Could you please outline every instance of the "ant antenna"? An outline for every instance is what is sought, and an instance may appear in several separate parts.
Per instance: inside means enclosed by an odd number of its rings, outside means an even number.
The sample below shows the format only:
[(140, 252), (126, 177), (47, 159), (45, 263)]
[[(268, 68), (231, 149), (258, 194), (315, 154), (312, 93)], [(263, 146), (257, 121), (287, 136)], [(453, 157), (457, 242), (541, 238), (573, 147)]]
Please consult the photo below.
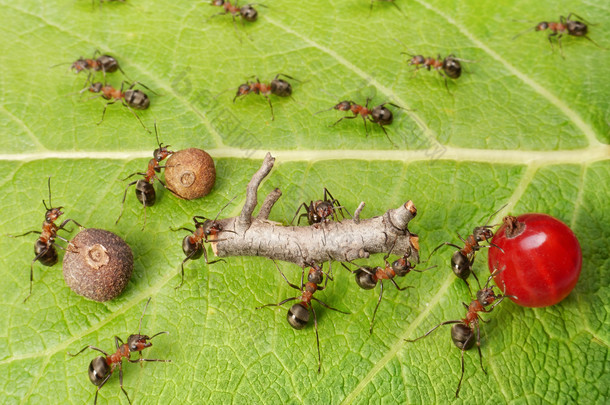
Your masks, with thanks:
[(141, 326), (143, 317), (150, 302), (152, 297), (149, 297), (149, 298), (146, 303), (141, 317), (139, 323), (139, 328), (138, 333), (140, 336), (141, 332)]
[[(502, 210), (509, 204), (507, 203), (506, 203), (496, 211), (490, 215), (490, 216), (484, 226), (487, 227), (492, 218), (494, 216)], [(496, 225), (491, 225), (494, 226)]]
[(537, 28), (537, 24), (536, 26), (531, 27), (515, 35), (512, 39), (513, 40), (514, 40), (519, 37), (523, 35), (528, 32), (535, 30)]
[(231, 204), (237, 197), (237, 195), (231, 199), (228, 203), (223, 206), (214, 219), (215, 222), (217, 220), (219, 216), (225, 208)]
[(51, 176), (48, 177), (48, 182), (49, 200), (49, 207), (47, 207), (46, 202), (44, 199), (42, 201), (44, 206), (47, 211), (50, 209), (52, 209), (51, 192), (51, 185), (50, 187)]

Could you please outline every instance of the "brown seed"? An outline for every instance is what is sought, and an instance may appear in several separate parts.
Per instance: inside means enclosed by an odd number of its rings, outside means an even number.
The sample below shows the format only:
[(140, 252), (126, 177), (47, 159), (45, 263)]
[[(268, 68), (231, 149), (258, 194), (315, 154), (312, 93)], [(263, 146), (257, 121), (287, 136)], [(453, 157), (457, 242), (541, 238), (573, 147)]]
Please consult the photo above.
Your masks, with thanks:
[(120, 295), (127, 285), (132, 274), (133, 268), (133, 255), (131, 249), (120, 237), (109, 231), (92, 228), (86, 228), (80, 232), (70, 241), (63, 259), (63, 273), (66, 284), (76, 293), (92, 300), (101, 302), (110, 300)]
[(214, 185), (216, 177), (214, 162), (208, 153), (200, 149), (194, 148), (190, 148), (176, 152), (170, 156), (166, 163), (165, 176), (168, 188), (172, 193), (180, 198), (190, 200), (203, 197), (208, 194)]

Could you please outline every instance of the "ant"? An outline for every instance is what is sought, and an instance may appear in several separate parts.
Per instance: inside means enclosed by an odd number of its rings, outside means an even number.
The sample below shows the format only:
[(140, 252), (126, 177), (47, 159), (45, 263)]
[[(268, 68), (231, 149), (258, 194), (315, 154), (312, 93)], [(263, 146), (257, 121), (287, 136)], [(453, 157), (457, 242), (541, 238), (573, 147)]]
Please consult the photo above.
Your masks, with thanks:
[[(498, 210), (491, 214), (485, 225), (481, 226), (475, 227), (472, 234), (465, 239), (458, 234), (458, 236), (464, 244), (464, 248), (449, 242), (444, 242), (435, 248), (429, 255), (427, 262), (434, 253), (441, 247), (447, 245), (459, 249), (452, 254), (451, 263), (452, 269), (455, 275), (466, 283), (471, 294), (472, 292), (470, 285), (467, 280), (472, 273), (480, 288), (480, 283), (476, 274), (472, 269), (476, 252), (483, 248), (495, 247), (501, 250), (503, 250), (498, 246), (488, 241), (495, 235), (491, 228), (497, 225), (488, 225), (491, 218), (507, 206), (505, 205)], [(491, 243), (488, 245), (478, 245), (484, 241)]]
[(210, 4), (213, 6), (223, 7), (225, 11), (214, 15), (213, 17), (219, 15), (225, 15), (230, 13), (235, 23), (235, 18), (238, 14), (242, 19), (242, 25), (244, 20), (249, 22), (253, 22), (257, 20), (258, 14), (257, 10), (252, 7), (254, 5), (259, 5), (265, 7), (267, 7), (261, 4), (248, 4), (244, 6), (240, 7), (237, 5), (237, 1), (233, 4), (227, 0), (212, 0)]
[[(24, 304), (32, 294), (33, 278), (33, 264), (37, 261), (46, 266), (52, 266), (56, 264), (58, 260), (58, 255), (55, 246), (55, 239), (57, 238), (69, 243), (69, 241), (58, 234), (58, 230), (64, 230), (72, 232), (64, 227), (71, 221), (78, 226), (83, 227), (79, 223), (72, 219), (65, 219), (59, 226), (54, 222), (64, 213), (60, 210), (64, 207), (52, 207), (51, 194), (51, 177), (48, 178), (49, 202), (49, 206), (47, 206), (46, 201), (42, 200), (44, 206), (46, 210), (45, 219), (42, 225), (42, 231), (33, 230), (19, 235), (7, 235), (14, 238), (21, 237), (33, 233), (40, 235), (36, 242), (34, 247), (35, 257), (31, 262), (30, 283), (30, 290), (29, 295), (23, 300)], [(57, 245), (58, 248), (65, 249), (58, 245)]]
[(334, 126), (344, 119), (353, 119), (359, 116), (361, 116), (363, 120), (367, 137), (369, 133), (367, 125), (367, 119), (371, 122), (379, 125), (390, 142), (394, 147), (398, 147), (392, 141), (384, 127), (386, 125), (390, 125), (393, 121), (393, 113), (384, 105), (390, 105), (401, 109), (403, 108), (391, 102), (385, 102), (371, 109), (367, 108), (371, 99), (367, 98), (365, 106), (362, 106), (353, 101), (343, 101), (328, 109), (317, 112), (316, 114), (333, 109), (341, 111), (351, 111), (354, 116), (344, 116), (330, 126)]
[(257, 76), (255, 77), (256, 81), (248, 81), (245, 83), (240, 85), (233, 100), (234, 104), (238, 97), (242, 97), (251, 93), (258, 94), (262, 94), (268, 101), (271, 111), (272, 120), (274, 120), (274, 114), (271, 100), (269, 97), (270, 93), (280, 97), (288, 97), (292, 95), (292, 87), (290, 83), (279, 78), (279, 75), (292, 80), (300, 81), (292, 77), (281, 73), (276, 75), (270, 83), (271, 84), (261, 83)]
[(291, 306), (287, 313), (287, 322), (295, 329), (303, 329), (309, 321), (310, 317), (310, 309), (313, 314), (319, 365), (318, 370), (319, 374), (321, 370), (321, 359), (318, 328), (317, 316), (311, 301), (314, 300), (324, 307), (331, 310), (345, 314), (350, 314), (332, 307), (313, 296), (316, 291), (321, 291), (325, 289), (326, 283), (322, 286), (324, 272), (322, 271), (322, 267), (315, 264), (310, 265), (307, 283), (304, 283), (304, 277), (305, 269), (303, 269), (301, 277), (301, 286), (299, 287), (289, 282), (285, 275), (281, 271), (275, 260), (274, 262), (276, 267), (280, 274), (288, 284), (291, 287), (302, 292), (300, 296), (288, 298), (276, 304), (267, 304), (256, 308), (257, 310), (264, 307), (275, 306), (280, 306), (287, 302), (295, 300), (300, 301)]
[(167, 166), (161, 166), (160, 162), (175, 152), (168, 150), (171, 145), (164, 146), (159, 140), (156, 122), (154, 125), (157, 143), (159, 147), (153, 151), (153, 159), (149, 160), (146, 172), (135, 172), (126, 177), (123, 181), (128, 179), (135, 175), (143, 175), (143, 179), (136, 180), (128, 184), (125, 189), (122, 204), (121, 212), (115, 223), (117, 225), (123, 213), (126, 196), (129, 187), (135, 184), (135, 192), (137, 199), (141, 202), (144, 207), (145, 216), (143, 230), (146, 224), (146, 207), (154, 205), (156, 198), (156, 193), (153, 184), (155, 179), (161, 183), (165, 189), (169, 188), (157, 177), (156, 173), (160, 173), (161, 170)]
[(461, 375), (456, 392), (456, 398), (458, 397), (464, 374), (464, 351), (471, 349), (476, 341), (481, 367), (484, 373), (487, 374), (482, 362), (482, 355), (480, 347), (480, 337), (479, 320), (487, 322), (479, 316), (479, 312), (489, 313), (507, 297), (514, 297), (509, 295), (505, 295), (505, 290), (502, 294), (496, 295), (493, 290), (494, 286), (488, 287), (489, 283), (493, 277), (503, 270), (498, 271), (497, 268), (489, 277), (484, 287), (477, 292), (475, 300), (471, 301), (470, 305), (462, 303), (468, 311), (465, 318), (457, 320), (444, 321), (434, 327), (423, 335), (415, 339), (404, 339), (408, 342), (414, 342), (426, 337), (442, 325), (453, 324), (451, 331), (451, 335), (453, 342), (461, 351)]
[[(88, 345), (75, 354), (68, 353), (69, 356), (74, 357), (79, 355), (87, 349), (96, 350), (104, 355), (93, 359), (90, 364), (88, 369), (90, 381), (97, 386), (94, 402), (96, 404), (99, 391), (104, 385), (118, 366), (119, 370), (119, 374), (120, 386), (128, 401), (131, 404), (129, 397), (123, 386), (123, 374), (122, 365), (123, 357), (132, 363), (153, 362), (172, 362), (170, 360), (143, 358), (142, 351), (147, 348), (152, 346), (151, 340), (155, 337), (162, 334), (169, 334), (168, 331), (159, 332), (150, 337), (141, 333), (142, 319), (151, 300), (150, 297), (146, 303), (139, 324), (138, 334), (133, 334), (129, 336), (126, 343), (117, 336), (114, 337), (116, 350), (115, 354), (110, 354), (94, 346)], [(139, 359), (133, 360), (129, 357), (135, 352), (139, 353)]]
[[(104, 77), (104, 81), (106, 78), (106, 73), (113, 73), (118, 70), (126, 77), (127, 77), (124, 71), (120, 67), (118, 61), (113, 57), (106, 54), (101, 54), (100, 50), (96, 50), (91, 58), (83, 58), (82, 56), (77, 60), (71, 64), (71, 70), (76, 74), (86, 70), (89, 72), (86, 83), (90, 82), (92, 75), (96, 72), (101, 71)], [(53, 67), (62, 65), (64, 63), (52, 66)]]
[(413, 271), (421, 273), (433, 268), (436, 266), (421, 270), (415, 269), (415, 266), (410, 262), (409, 257), (411, 253), (410, 248), (403, 256), (395, 261), (390, 265), (388, 261), (389, 253), (384, 257), (385, 267), (378, 267), (358, 266), (358, 270), (352, 270), (342, 263), (343, 267), (355, 275), (356, 282), (358, 286), (365, 290), (370, 290), (375, 288), (378, 283), (380, 284), (380, 293), (371, 321), (369, 333), (372, 334), (376, 313), (379, 307), (383, 294), (383, 280), (389, 280), (400, 292), (413, 287), (409, 286), (400, 288), (394, 279), (396, 277), (405, 277), (409, 272)]
[(455, 55), (451, 54), (444, 58), (441, 58), (440, 53), (436, 59), (431, 57), (425, 57), (421, 55), (413, 55), (403, 51), (401, 54), (405, 54), (411, 57), (408, 64), (415, 66), (415, 72), (422, 68), (426, 68), (429, 72), (433, 69), (439, 73), (444, 79), (446, 90), (449, 91), (447, 78), (458, 79), (462, 73), (462, 67), (459, 61), (472, 62), (462, 59), (456, 58)]
[(140, 118), (132, 109), (143, 110), (148, 108), (150, 104), (150, 100), (145, 93), (138, 89), (133, 89), (135, 85), (139, 84), (148, 90), (152, 92), (148, 87), (138, 82), (133, 82), (124, 92), (123, 89), (126, 82), (122, 81), (120, 89), (116, 89), (112, 86), (98, 82), (92, 83), (89, 87), (85, 87), (81, 92), (81, 93), (88, 90), (93, 93), (100, 93), (98, 97), (100, 96), (106, 100), (110, 100), (105, 105), (103, 111), (101, 120), (97, 123), (98, 125), (102, 123), (104, 119), (106, 110), (108, 106), (119, 101), (134, 115), (145, 129), (149, 132)]
[(184, 237), (182, 244), (183, 251), (186, 256), (181, 265), (181, 282), (175, 289), (180, 288), (184, 282), (184, 264), (189, 260), (198, 260), (203, 254), (206, 264), (212, 264), (226, 260), (222, 259), (217, 259), (212, 261), (208, 261), (207, 249), (205, 248), (204, 243), (217, 242), (221, 240), (217, 237), (222, 231), (235, 233), (234, 231), (222, 229), (223, 227), (217, 220), (220, 214), (236, 197), (234, 197), (221, 209), (213, 220), (203, 216), (193, 216), (192, 218), (195, 226), (195, 230), (184, 227), (175, 229), (171, 228), (172, 231), (185, 230), (192, 234)]
[[(565, 58), (561, 41), (564, 34), (565, 34), (577, 37), (583, 37), (588, 40), (601, 49), (607, 49), (602, 47), (593, 40), (587, 36), (588, 32), (588, 25), (595, 25), (590, 23), (583, 18), (574, 13), (569, 13), (567, 17), (560, 16), (560, 22), (540, 22), (535, 26), (524, 31), (514, 36), (513, 40), (531, 30), (540, 31), (548, 30), (553, 31), (547, 36), (552, 49), (554, 48), (552, 38), (556, 36), (562, 57)], [(572, 15), (584, 21), (571, 20)]]
[[(300, 205), (291, 222), (292, 224), (303, 207), (306, 212), (300, 215), (297, 224), (300, 224), (301, 218), (306, 217), (310, 226), (311, 225), (321, 223), (327, 223), (331, 219), (338, 221), (337, 209), (341, 214), (344, 219), (343, 207), (338, 200), (334, 198), (326, 188), (324, 188), (324, 200), (310, 201), (309, 205), (303, 203)], [(352, 215), (348, 211), (348, 215)]]

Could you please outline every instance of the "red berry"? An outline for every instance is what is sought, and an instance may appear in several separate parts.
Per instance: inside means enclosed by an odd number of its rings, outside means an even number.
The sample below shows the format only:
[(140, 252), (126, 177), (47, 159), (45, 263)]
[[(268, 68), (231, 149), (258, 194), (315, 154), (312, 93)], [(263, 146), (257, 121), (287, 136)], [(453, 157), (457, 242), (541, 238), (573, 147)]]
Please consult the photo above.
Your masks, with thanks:
[(513, 301), (522, 306), (529, 307), (543, 307), (553, 305), (561, 301), (572, 291), (579, 277), (582, 263), (582, 255), (580, 245), (576, 237), (569, 227), (554, 217), (544, 214), (531, 213), (516, 217), (508, 216), (504, 218), (504, 223), (498, 230), (490, 242), (503, 249), (489, 248), (488, 265), (491, 273), (496, 269), (503, 270), (493, 278), (500, 289), (506, 288), (506, 294), (516, 296)]

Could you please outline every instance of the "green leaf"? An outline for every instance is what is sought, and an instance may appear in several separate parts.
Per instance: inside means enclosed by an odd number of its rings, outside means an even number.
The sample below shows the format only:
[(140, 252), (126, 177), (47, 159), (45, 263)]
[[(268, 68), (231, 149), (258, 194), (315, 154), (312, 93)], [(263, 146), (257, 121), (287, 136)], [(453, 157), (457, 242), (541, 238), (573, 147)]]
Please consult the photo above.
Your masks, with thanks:
[[(313, 326), (294, 331), (285, 321), (287, 307), (255, 310), (260, 305), (277, 302), (296, 293), (282, 280), (269, 259), (236, 257), (207, 267), (201, 260), (185, 264), (185, 285), (179, 290), (182, 234), (169, 229), (189, 225), (192, 215), (214, 216), (229, 199), (238, 196), (221, 216), (237, 215), (244, 201), (246, 184), (268, 150), (278, 159), (258, 198), (278, 186), (284, 191), (269, 219), (288, 222), (301, 202), (320, 198), (324, 186), (351, 211), (365, 200), (364, 216), (378, 215), (411, 199), (419, 210), (409, 228), (420, 236), (422, 257), (443, 241), (459, 242), (456, 233), (465, 235), (506, 202), (509, 207), (493, 220), (506, 213), (547, 212), (569, 224), (581, 242), (584, 258), (581, 279), (569, 298), (552, 308), (526, 309), (504, 301), (482, 327), (483, 374), (476, 350), (465, 353), (465, 375), (460, 397), (463, 402), (603, 403), (610, 395), (608, 310), (610, 303), (608, 267), (610, 148), (607, 52), (583, 38), (562, 37), (565, 59), (551, 50), (546, 32), (529, 32), (513, 41), (511, 37), (542, 20), (555, 21), (572, 10), (593, 23), (588, 36), (603, 47), (610, 48), (610, 9), (590, 2), (507, 2), (396, 0), (401, 12), (387, 2), (362, 0), (329, 2), (286, 0), (264, 3), (256, 23), (232, 23), (230, 16), (209, 17), (220, 10), (202, 2), (139, 1), (107, 2), (34, 0), (27, 2), (0, 0), (1, 87), (0, 94), (0, 234), (17, 234), (41, 227), (47, 177), (52, 176), (53, 204), (64, 206), (65, 217), (122, 235), (135, 252), (135, 274), (123, 295), (103, 305), (76, 296), (63, 283), (60, 264), (47, 268), (35, 262), (33, 295), (24, 305), (35, 236), (2, 239), (0, 293), (0, 390), (4, 403), (91, 403), (96, 388), (87, 379), (87, 366), (96, 353), (89, 351), (73, 359), (66, 355), (89, 344), (112, 352), (115, 334), (124, 339), (136, 330), (146, 298), (153, 297), (142, 323), (142, 333), (171, 332), (155, 338), (145, 357), (173, 360), (169, 363), (124, 364), (124, 387), (136, 403), (444, 403), (453, 399), (460, 373), (460, 353), (450, 341), (448, 327), (412, 345), (402, 340), (419, 336), (439, 322), (465, 316), (461, 302), (469, 300), (466, 287), (449, 270), (450, 249), (443, 250), (430, 261), (439, 268), (398, 281), (414, 288), (399, 292), (387, 282), (372, 337), (367, 331), (380, 290), (364, 291), (336, 264), (335, 281), (317, 296), (332, 307), (351, 312), (348, 316), (316, 306), (323, 366), (319, 375)], [(149, 129), (156, 119), (163, 141), (177, 149), (204, 147), (216, 159), (218, 178), (212, 193), (201, 201), (180, 201), (158, 187), (158, 203), (148, 209), (145, 231), (143, 209), (129, 190), (121, 223), (115, 226), (127, 174), (144, 169), (157, 142), (119, 102), (109, 106), (99, 126), (104, 102), (79, 93), (86, 78), (53, 65), (91, 56), (95, 49), (115, 55), (127, 75), (152, 89), (150, 109), (138, 112)], [(363, 103), (369, 97), (372, 105), (394, 102), (395, 121), (386, 128), (395, 149), (378, 126), (369, 125), (369, 136), (357, 118), (330, 125), (346, 114), (333, 110), (312, 115), (346, 99)], [(293, 99), (272, 97), (275, 121), (263, 96), (251, 95), (232, 102), (235, 90), (253, 74), (267, 82), (280, 72), (293, 77)], [(403, 51), (465, 58), (463, 76), (446, 87), (440, 74), (421, 70), (415, 76)], [(100, 392), (99, 403), (127, 403), (114, 375)], [(292, 265), (280, 264), (289, 279), (297, 284), (301, 271)], [(486, 251), (474, 263), (479, 277), (486, 277)], [(124, 78), (116, 72), (107, 78), (117, 88)], [(382, 256), (369, 259), (370, 264), (380, 264)]]

